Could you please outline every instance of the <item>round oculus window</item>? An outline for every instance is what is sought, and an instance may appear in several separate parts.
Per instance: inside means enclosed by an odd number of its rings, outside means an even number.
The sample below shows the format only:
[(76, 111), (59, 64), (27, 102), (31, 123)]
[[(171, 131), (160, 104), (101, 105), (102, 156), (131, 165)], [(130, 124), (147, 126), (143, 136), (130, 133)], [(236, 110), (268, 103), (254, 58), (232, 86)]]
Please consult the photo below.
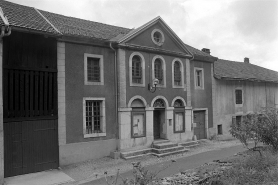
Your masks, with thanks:
[(156, 45), (161, 46), (164, 42), (164, 34), (158, 29), (154, 29), (152, 32), (152, 33), (151, 37), (152, 35), (152, 40)]

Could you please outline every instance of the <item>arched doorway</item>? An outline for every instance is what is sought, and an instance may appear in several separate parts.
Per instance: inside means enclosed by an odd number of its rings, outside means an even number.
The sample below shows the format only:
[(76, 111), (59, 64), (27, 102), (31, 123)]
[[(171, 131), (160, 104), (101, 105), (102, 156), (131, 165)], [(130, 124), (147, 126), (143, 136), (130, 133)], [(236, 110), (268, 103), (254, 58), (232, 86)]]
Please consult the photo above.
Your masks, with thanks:
[(163, 130), (163, 125), (165, 122), (165, 109), (166, 105), (163, 99), (158, 99), (154, 102), (153, 107), (154, 107), (153, 122), (153, 131), (154, 139), (158, 139), (162, 138), (162, 134), (161, 134)]

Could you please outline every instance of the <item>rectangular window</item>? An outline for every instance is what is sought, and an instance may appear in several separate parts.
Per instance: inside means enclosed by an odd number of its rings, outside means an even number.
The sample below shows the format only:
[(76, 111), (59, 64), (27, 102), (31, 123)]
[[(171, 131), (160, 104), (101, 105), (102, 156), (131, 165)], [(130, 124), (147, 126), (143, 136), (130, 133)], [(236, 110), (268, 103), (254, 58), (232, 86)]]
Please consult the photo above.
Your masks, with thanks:
[(235, 89), (235, 94), (236, 104), (242, 104), (243, 103), (242, 98), (242, 90), (238, 89), (236, 91)]
[(104, 81), (103, 64), (103, 56), (101, 55), (89, 54), (85, 53), (84, 56), (84, 71), (85, 85), (104, 85)]
[(195, 73), (194, 77), (195, 83), (195, 89), (204, 89), (204, 78), (203, 69), (201, 68), (194, 68)]
[(142, 109), (142, 111), (136, 111), (132, 112), (132, 137), (145, 137), (146, 134), (145, 129), (145, 113)]
[(217, 125), (217, 127), (218, 135), (222, 135), (223, 134), (222, 125)]
[(155, 76), (154, 74), (155, 78), (157, 78), (159, 80), (159, 84), (163, 84), (163, 75), (162, 62), (160, 61), (155, 61), (154, 68), (154, 72)]
[(88, 82), (100, 82), (100, 58), (96, 58), (88, 57), (87, 60), (87, 78)]
[(105, 131), (106, 133), (105, 120), (105, 105), (104, 107), (105, 102), (104, 98), (84, 98), (83, 101), (84, 121), (83, 128), (84, 126), (84, 131), (83, 133), (85, 138), (88, 137), (93, 137), (106, 136)]
[(236, 116), (236, 125), (240, 126), (238, 125), (240, 125), (242, 120), (242, 116)]
[(174, 124), (174, 133), (183, 132), (185, 131), (184, 124), (184, 111), (182, 110), (179, 111), (175, 110), (174, 113), (175, 111)]
[(133, 62), (132, 69), (132, 82), (135, 83), (142, 83), (142, 72), (141, 63), (140, 61), (138, 62)]

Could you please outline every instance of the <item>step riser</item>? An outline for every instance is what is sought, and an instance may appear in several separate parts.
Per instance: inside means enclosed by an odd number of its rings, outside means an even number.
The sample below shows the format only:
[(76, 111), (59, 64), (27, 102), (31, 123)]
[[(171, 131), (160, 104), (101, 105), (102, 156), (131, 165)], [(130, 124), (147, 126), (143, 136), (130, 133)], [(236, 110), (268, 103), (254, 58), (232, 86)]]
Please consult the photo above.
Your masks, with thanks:
[(129, 157), (139, 155), (147, 154), (151, 152), (153, 150), (151, 149), (142, 151), (137, 151), (126, 153), (121, 153), (121, 155), (124, 159), (124, 157)]
[(168, 148), (164, 150), (159, 150), (153, 149), (153, 153), (161, 154), (175, 151), (179, 151), (184, 149), (184, 147), (178, 147), (176, 148)]
[(199, 144), (198, 142), (189, 142), (187, 143), (179, 143), (184, 146), (189, 146)]
[(178, 154), (187, 152), (190, 150), (180, 150), (182, 151), (177, 151), (172, 153), (158, 154), (152, 154), (158, 157), (165, 157), (166, 156)]
[(159, 140), (157, 141), (153, 141), (153, 144), (159, 144), (171, 142), (168, 140)]
[(155, 145), (157, 144), (153, 145), (154, 148), (161, 149), (169, 148), (178, 146), (178, 144), (174, 143), (170, 143), (172, 144), (162, 145)]

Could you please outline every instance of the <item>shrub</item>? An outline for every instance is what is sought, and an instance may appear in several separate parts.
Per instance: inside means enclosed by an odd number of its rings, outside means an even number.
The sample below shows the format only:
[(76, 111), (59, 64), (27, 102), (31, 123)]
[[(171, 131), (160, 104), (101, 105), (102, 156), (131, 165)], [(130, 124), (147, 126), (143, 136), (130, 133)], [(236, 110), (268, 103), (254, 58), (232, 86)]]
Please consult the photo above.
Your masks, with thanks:
[(278, 109), (276, 108), (264, 108), (259, 112), (251, 114), (249, 114), (243, 118), (241, 124), (232, 123), (230, 130), (230, 132), (232, 136), (240, 140), (241, 144), (242, 142), (248, 149), (248, 141), (252, 140), (253, 141), (255, 145), (254, 149), (256, 150), (257, 144), (260, 142), (264, 143), (264, 144), (272, 146), (274, 150), (278, 151)]

